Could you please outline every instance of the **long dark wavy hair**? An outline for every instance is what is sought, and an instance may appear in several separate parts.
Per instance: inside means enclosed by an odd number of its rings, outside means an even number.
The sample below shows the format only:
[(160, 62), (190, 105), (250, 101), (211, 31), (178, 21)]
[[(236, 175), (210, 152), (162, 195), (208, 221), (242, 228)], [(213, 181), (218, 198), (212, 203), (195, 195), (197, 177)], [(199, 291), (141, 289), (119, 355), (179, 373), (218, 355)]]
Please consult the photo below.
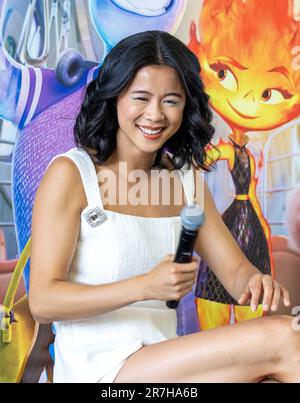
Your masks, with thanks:
[(200, 76), (201, 69), (198, 59), (183, 42), (166, 32), (156, 30), (138, 33), (125, 38), (116, 45), (105, 58), (96, 78), (87, 85), (84, 99), (74, 127), (75, 144), (89, 152), (96, 164), (101, 164), (109, 158), (116, 148), (118, 124), (116, 101), (121, 92), (130, 85), (139, 69), (149, 65), (158, 65), (169, 66), (175, 69), (186, 93), (186, 102), (181, 126), (175, 134), (165, 142), (163, 146), (156, 152), (153, 167), (167, 168), (165, 157), (172, 163), (172, 169), (181, 169), (186, 163), (190, 169), (191, 163), (198, 168), (209, 171), (211, 163), (208, 159), (204, 148), (210, 143), (215, 130), (211, 123), (213, 115), (208, 103), (209, 98), (205, 91)]

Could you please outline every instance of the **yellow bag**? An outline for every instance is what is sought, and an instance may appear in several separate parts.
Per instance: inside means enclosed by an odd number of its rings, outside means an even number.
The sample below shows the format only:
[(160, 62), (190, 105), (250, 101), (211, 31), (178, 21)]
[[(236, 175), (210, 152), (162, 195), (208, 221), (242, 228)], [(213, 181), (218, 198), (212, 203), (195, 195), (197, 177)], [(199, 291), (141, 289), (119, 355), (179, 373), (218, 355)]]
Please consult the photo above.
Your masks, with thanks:
[[(14, 300), (18, 286), (27, 262), (30, 256), (30, 250), (31, 240), (29, 239), (19, 259), (9, 284), (2, 309), (2, 318), (0, 328), (0, 382), (11, 383), (15, 383), (24, 382), (24, 371), (38, 338), (38, 334), (43, 327), (47, 329), (47, 333), (51, 332), (51, 324), (47, 325), (40, 325), (32, 316), (29, 309), (28, 299), (27, 294), (14, 304)], [(45, 354), (37, 360), (40, 366), (38, 370), (36, 363), (34, 368), (30, 370), (30, 378), (38, 381), (38, 377), (43, 369), (43, 365), (49, 364), (48, 355), (44, 363)], [(47, 347), (52, 340), (48, 337), (47, 342)], [(52, 376), (48, 371), (48, 378)], [(30, 382), (30, 379), (26, 381)]]

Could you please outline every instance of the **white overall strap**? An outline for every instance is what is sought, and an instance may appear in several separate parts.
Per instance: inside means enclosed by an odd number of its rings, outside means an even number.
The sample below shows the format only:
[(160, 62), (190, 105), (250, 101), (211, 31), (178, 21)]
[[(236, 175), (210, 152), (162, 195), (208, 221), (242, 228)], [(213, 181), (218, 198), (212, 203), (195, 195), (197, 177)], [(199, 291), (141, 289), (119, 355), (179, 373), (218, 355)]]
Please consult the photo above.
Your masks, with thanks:
[(80, 172), (86, 195), (88, 203), (88, 205), (93, 206), (98, 206), (103, 209), (103, 204), (101, 199), (100, 190), (99, 186), (95, 167), (91, 158), (88, 153), (84, 150), (80, 148), (75, 148), (66, 153), (73, 159), (77, 166)]
[(191, 168), (187, 170), (187, 165), (186, 165), (179, 170), (178, 170), (183, 186), (185, 195), (187, 202), (188, 206), (194, 203), (195, 186), (194, 179), (194, 174), (192, 165)]
[(87, 200), (89, 206), (98, 206), (103, 209), (102, 199), (101, 201), (100, 191), (99, 187), (95, 168), (91, 158), (87, 152), (82, 149), (78, 148), (73, 148), (63, 154), (60, 154), (53, 158), (48, 166), (57, 158), (62, 156), (70, 158), (74, 163), (77, 167), (80, 173), (81, 178), (85, 192)]

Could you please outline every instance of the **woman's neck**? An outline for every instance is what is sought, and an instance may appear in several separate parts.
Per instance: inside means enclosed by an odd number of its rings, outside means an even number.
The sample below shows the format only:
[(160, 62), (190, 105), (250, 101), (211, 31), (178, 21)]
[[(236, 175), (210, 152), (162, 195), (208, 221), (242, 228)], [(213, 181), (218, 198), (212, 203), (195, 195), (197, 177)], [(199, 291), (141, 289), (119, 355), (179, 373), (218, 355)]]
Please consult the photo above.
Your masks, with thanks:
[(134, 144), (129, 144), (128, 139), (123, 139), (123, 136), (117, 136), (117, 144), (116, 148), (113, 153), (108, 160), (101, 164), (102, 168), (110, 169), (111, 170), (122, 177), (123, 175), (123, 170), (126, 169), (128, 174), (136, 170), (140, 170), (144, 171), (148, 176), (154, 163), (155, 159), (156, 153), (146, 153), (142, 152), (136, 148)]

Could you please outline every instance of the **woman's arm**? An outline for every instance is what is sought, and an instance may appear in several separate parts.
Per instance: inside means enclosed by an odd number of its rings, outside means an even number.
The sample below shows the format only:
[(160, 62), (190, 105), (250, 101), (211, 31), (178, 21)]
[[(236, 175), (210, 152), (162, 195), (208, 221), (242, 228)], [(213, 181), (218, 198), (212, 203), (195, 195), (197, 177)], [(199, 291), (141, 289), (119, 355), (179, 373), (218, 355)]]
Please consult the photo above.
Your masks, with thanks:
[(42, 180), (35, 198), (32, 223), (31, 263), (29, 302), (31, 311), (34, 317), (42, 323), (63, 320), (81, 319), (102, 314), (144, 299), (143, 297), (144, 277), (140, 276), (114, 283), (94, 286), (77, 284), (67, 281), (68, 272), (76, 248), (80, 227), (80, 214), (87, 203), (79, 172), (73, 162), (65, 157), (60, 157), (51, 164)]
[[(251, 178), (249, 189), (249, 199), (262, 226), (265, 234), (268, 241), (268, 244), (270, 244), (271, 233), (269, 225), (264, 216), (262, 211), (261, 206), (258, 200), (256, 191), (257, 181), (255, 174), (257, 170), (256, 169), (254, 157), (253, 157), (250, 152), (249, 158), (250, 156)], [(271, 251), (270, 249), (270, 253), (271, 255)]]
[[(269, 310), (276, 311), (279, 305), (280, 299), (282, 296), (285, 307), (290, 305), (289, 293), (269, 275), (262, 275), (256, 267), (252, 265), (242, 252), (224, 223), (216, 207), (208, 187), (204, 181), (204, 209), (206, 216), (205, 222), (199, 233), (196, 244), (195, 250), (207, 263), (232, 297), (240, 304), (246, 304), (250, 301), (251, 306), (254, 312), (261, 301), (265, 311)], [(201, 203), (200, 199), (195, 201)]]

